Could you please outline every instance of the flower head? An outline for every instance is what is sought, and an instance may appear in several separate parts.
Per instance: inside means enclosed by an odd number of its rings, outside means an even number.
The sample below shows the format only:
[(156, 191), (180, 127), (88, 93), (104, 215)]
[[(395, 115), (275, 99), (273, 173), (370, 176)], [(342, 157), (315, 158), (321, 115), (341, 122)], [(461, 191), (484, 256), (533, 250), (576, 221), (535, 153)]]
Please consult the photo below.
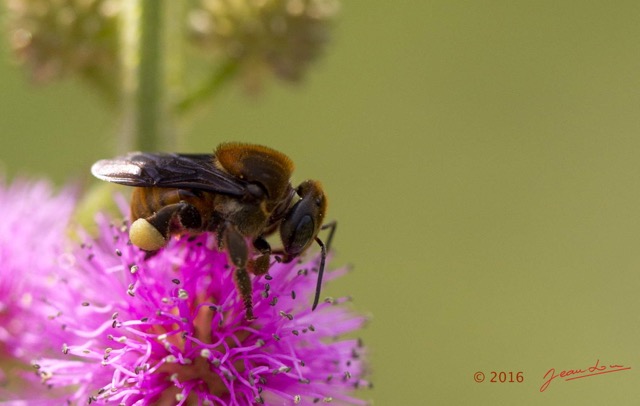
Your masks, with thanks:
[(96, 84), (106, 92), (111, 92), (115, 89), (118, 68), (117, 53), (118, 2), (113, 0), (8, 0), (8, 18), (11, 29), (11, 44), (20, 62), (28, 66), (33, 80), (39, 83), (46, 82), (74, 73), (78, 74)]
[[(254, 280), (254, 309), (257, 320), (246, 322), (244, 308), (234, 285), (226, 254), (215, 249), (214, 238), (210, 235), (172, 240), (167, 247), (150, 257), (128, 242), (127, 227), (110, 224), (104, 216), (99, 221), (99, 237), (84, 244), (64, 261), (56, 288), (47, 299), (54, 317), (51, 328), (65, 332), (65, 341), (60, 343), (60, 357), (38, 359), (35, 365), (43, 382), (52, 387), (74, 387), (67, 399), (72, 401), (130, 405), (165, 404), (238, 405), (251, 404), (312, 404), (319, 401), (353, 405), (367, 404), (348, 393), (355, 387), (369, 384), (365, 381), (364, 348), (359, 340), (337, 338), (362, 326), (366, 318), (351, 313), (342, 305), (343, 299), (325, 301), (312, 313), (309, 303), (315, 288), (314, 270), (318, 265), (319, 257), (304, 263), (273, 263), (268, 275)], [(327, 279), (338, 277), (343, 271), (333, 271)]]
[(189, 29), (195, 43), (212, 54), (238, 62), (246, 78), (252, 81), (264, 71), (271, 71), (279, 78), (292, 81), (300, 80), (308, 65), (318, 56), (328, 39), (332, 20), (337, 13), (339, 6), (338, 0), (245, 0), (237, 1), (199, 0), (190, 12), (189, 19)]
[(75, 197), (67, 190), (56, 195), (50, 182), (17, 180), (10, 185), (0, 184), (0, 211), (4, 214), (0, 226), (0, 322), (0, 344), (6, 353), (16, 357), (21, 358), (34, 349), (33, 345), (40, 346), (38, 337), (42, 332), (42, 325), (33, 323), (33, 314), (37, 312), (39, 296), (44, 295), (48, 288), (47, 278), (55, 273), (59, 256), (64, 251), (66, 230), (75, 204)]
[(10, 185), (0, 181), (0, 210), (3, 214), (0, 228), (0, 383), (11, 386), (16, 383), (15, 370), (25, 369), (35, 351), (46, 353), (53, 349), (41, 341), (46, 329), (46, 318), (42, 301), (50, 288), (49, 280), (56, 273), (58, 258), (65, 250), (65, 234), (75, 203), (74, 193), (67, 189), (56, 194), (52, 185), (44, 180), (36, 181), (16, 180)]

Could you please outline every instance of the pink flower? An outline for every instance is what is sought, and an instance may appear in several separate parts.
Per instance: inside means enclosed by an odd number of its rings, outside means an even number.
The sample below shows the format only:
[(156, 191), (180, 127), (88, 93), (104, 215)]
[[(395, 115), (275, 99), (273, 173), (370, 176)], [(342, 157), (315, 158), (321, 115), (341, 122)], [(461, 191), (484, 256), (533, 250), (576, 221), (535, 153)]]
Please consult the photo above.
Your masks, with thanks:
[[(302, 263), (273, 263), (267, 276), (253, 279), (255, 321), (246, 322), (243, 305), (235, 288), (226, 254), (215, 249), (215, 236), (209, 235), (173, 240), (157, 254), (146, 259), (145, 253), (129, 243), (126, 225), (110, 224), (106, 217), (99, 217), (99, 237), (85, 243), (61, 261), (55, 284), (45, 300), (53, 317), (47, 320), (52, 338), (60, 348), (59, 356), (39, 358), (34, 364), (43, 382), (51, 388), (68, 388), (68, 402), (125, 405), (213, 405), (292, 404), (309, 405), (324, 401), (340, 405), (363, 405), (368, 403), (351, 395), (353, 388), (370, 385), (366, 378), (366, 350), (358, 339), (338, 338), (356, 331), (366, 322), (365, 317), (354, 314), (344, 305), (345, 299), (327, 300), (311, 312), (319, 255)], [(343, 275), (345, 269), (327, 273), (327, 281)]]
[[(51, 287), (50, 283), (58, 268), (58, 259), (65, 249), (66, 231), (75, 203), (75, 195), (68, 188), (55, 195), (53, 186), (45, 180), (29, 181), (22, 179), (9, 184), (0, 181), (0, 210), (2, 217), (0, 224), (0, 382), (12, 389), (22, 378), (18, 377), (16, 371), (24, 370), (35, 352), (44, 353), (55, 351), (48, 345), (46, 326), (46, 306), (43, 301)], [(0, 398), (10, 397), (3, 392)]]
[(48, 288), (47, 277), (55, 274), (58, 257), (64, 250), (66, 230), (75, 202), (74, 194), (67, 190), (55, 195), (51, 184), (46, 181), (31, 181), (19, 180), (10, 185), (0, 184), (0, 210), (3, 214), (0, 228), (0, 339), (5, 355), (22, 358), (28, 353), (41, 346), (42, 325), (32, 323), (32, 316), (38, 312), (38, 300)]

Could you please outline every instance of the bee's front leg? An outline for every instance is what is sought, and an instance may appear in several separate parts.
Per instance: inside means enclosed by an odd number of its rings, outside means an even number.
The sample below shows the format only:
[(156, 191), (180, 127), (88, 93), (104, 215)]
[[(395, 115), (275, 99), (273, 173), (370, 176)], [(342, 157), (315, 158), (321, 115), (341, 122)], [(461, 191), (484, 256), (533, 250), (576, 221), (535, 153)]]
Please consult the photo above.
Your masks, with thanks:
[(255, 275), (263, 275), (267, 273), (269, 269), (270, 263), (271, 252), (271, 248), (268, 242), (262, 237), (258, 237), (253, 241), (253, 245), (256, 250), (261, 254), (254, 259), (250, 259), (248, 263), (248, 267), (249, 271)]
[(226, 249), (230, 261), (236, 268), (234, 272), (234, 281), (242, 299), (246, 313), (245, 316), (248, 321), (256, 319), (253, 312), (252, 297), (252, 285), (250, 276), (247, 270), (247, 264), (249, 255), (249, 251), (245, 239), (233, 224), (227, 222), (222, 229), (222, 240)]

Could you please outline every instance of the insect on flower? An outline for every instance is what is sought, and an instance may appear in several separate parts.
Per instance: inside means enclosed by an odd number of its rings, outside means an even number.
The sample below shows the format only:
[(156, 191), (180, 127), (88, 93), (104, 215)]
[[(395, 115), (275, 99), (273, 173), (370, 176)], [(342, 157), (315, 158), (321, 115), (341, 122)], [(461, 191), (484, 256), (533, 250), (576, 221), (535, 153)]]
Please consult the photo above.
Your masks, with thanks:
[[(218, 146), (213, 154), (190, 154), (133, 152), (123, 156), (96, 162), (91, 169), (94, 176), (102, 180), (134, 187), (131, 203), (132, 222), (129, 234), (132, 243), (143, 250), (154, 252), (165, 246), (171, 236), (212, 232), (217, 234), (219, 247), (225, 249), (231, 262), (235, 267), (234, 280), (244, 305), (247, 320), (254, 320), (250, 274), (261, 275), (268, 273), (271, 253), (282, 254), (280, 260), (286, 263), (300, 256), (315, 240), (322, 250), (313, 308), (318, 304), (327, 250), (336, 227), (335, 221), (322, 225), (328, 203), (320, 183), (314, 180), (306, 180), (294, 189), (289, 181), (294, 167), (291, 160), (282, 153), (264, 146), (239, 143), (225, 143)], [(283, 250), (273, 251), (265, 238), (279, 230)], [(321, 229), (330, 229), (326, 246), (317, 235)]]

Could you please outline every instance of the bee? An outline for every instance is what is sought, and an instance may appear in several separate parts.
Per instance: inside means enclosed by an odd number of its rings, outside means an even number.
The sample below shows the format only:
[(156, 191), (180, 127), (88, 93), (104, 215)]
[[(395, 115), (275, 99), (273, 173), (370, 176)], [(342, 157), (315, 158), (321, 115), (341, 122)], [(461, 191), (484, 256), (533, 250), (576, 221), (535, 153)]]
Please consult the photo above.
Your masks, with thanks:
[[(323, 223), (327, 206), (327, 200), (321, 184), (314, 180), (306, 180), (294, 189), (289, 181), (295, 165), (285, 154), (265, 146), (240, 143), (222, 143), (212, 154), (190, 154), (133, 152), (120, 157), (98, 161), (91, 168), (92, 175), (102, 180), (134, 187), (131, 200), (131, 223), (129, 234), (132, 244), (147, 252), (154, 253), (164, 247), (172, 236), (212, 232), (217, 235), (218, 249), (224, 249), (234, 269), (233, 274), (235, 284), (243, 302), (246, 320), (254, 320), (250, 274), (265, 275), (269, 270), (271, 254), (278, 254), (277, 260), (287, 263), (298, 257), (315, 241), (321, 248), (321, 256), (312, 311), (318, 304), (327, 251), (336, 228), (336, 222)], [(273, 251), (265, 238), (279, 230), (282, 247), (281, 251)], [(330, 229), (326, 245), (318, 236), (320, 229)]]

